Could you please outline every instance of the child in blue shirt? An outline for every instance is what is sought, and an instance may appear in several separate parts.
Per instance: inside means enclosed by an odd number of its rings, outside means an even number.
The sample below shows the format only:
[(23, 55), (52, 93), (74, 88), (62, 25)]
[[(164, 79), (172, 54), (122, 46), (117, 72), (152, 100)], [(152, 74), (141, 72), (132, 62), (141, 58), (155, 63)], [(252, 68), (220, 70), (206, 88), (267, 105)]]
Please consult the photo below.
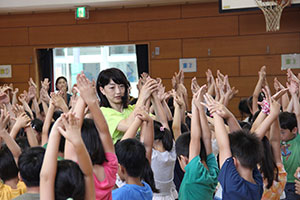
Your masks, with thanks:
[[(154, 139), (153, 132), (153, 121), (143, 108), (137, 108), (136, 119), (124, 135), (121, 141), (117, 143), (115, 149), (119, 164), (118, 175), (120, 176), (121, 180), (126, 182), (126, 184), (119, 188), (112, 191), (112, 196), (113, 200), (152, 200), (153, 194), (152, 190), (157, 188), (155, 188), (153, 173), (149, 161), (151, 161), (152, 148)], [(141, 123), (142, 121), (141, 132), (141, 139), (144, 144), (143, 144), (135, 138), (131, 138), (136, 132)]]
[(222, 199), (225, 200), (229, 199), (232, 200), (260, 200), (263, 193), (263, 179), (256, 166), (261, 160), (263, 155), (262, 150), (262, 145), (259, 139), (253, 134), (246, 130), (241, 130), (239, 125), (234, 125), (235, 129), (233, 133), (228, 134), (225, 127), (223, 118), (226, 119), (231, 131), (233, 126), (229, 126), (231, 122), (237, 124), (236, 120), (231, 112), (223, 105), (215, 100), (209, 95), (205, 95), (206, 106), (214, 117), (215, 129), (215, 133), (219, 148), (219, 163), (221, 168), (218, 179), (222, 187)]

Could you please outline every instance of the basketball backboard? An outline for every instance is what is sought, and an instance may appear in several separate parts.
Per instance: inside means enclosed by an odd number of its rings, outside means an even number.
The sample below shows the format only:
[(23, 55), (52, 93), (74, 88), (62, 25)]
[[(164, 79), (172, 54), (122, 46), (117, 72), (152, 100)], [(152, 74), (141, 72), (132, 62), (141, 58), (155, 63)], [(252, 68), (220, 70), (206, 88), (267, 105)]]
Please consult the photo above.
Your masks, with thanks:
[[(220, 13), (225, 12), (241, 11), (250, 10), (255, 10), (259, 9), (257, 4), (256, 4), (255, 0), (219, 0), (219, 9)], [(291, 7), (295, 7), (300, 6), (300, 0), (291, 0)]]

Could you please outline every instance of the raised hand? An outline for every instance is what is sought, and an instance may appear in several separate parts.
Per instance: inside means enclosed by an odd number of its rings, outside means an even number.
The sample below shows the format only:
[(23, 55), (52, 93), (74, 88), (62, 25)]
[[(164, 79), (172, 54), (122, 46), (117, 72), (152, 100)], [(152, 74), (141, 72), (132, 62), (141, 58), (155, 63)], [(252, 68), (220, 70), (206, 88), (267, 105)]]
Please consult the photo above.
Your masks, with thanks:
[(297, 96), (299, 88), (299, 83), (293, 79), (291, 79), (289, 84), (288, 81), (286, 84), (288, 88), (291, 95), (292, 95), (296, 94)]
[(45, 78), (42, 82), (41, 80), (41, 85), (44, 90), (47, 91), (49, 90), (49, 87), (50, 83), (48, 78)]
[(16, 126), (20, 128), (24, 128), (30, 126), (31, 122), (31, 120), (29, 116), (24, 112), (23, 113), (19, 115), (16, 119), (15, 127)]
[(10, 103), (10, 99), (8, 94), (4, 92), (0, 92), (0, 104), (6, 104)]
[(197, 92), (200, 88), (200, 87), (197, 82), (196, 78), (195, 76), (192, 80), (191, 84), (191, 88), (192, 94), (198, 93)]
[(24, 107), (20, 105), (16, 104), (14, 106), (13, 104), (12, 110), (17, 117), (24, 113), (25, 113)]
[(70, 113), (64, 113), (61, 117), (61, 122), (62, 126), (58, 126), (58, 131), (69, 141), (73, 144), (77, 144), (82, 141), (81, 134), (81, 129), (79, 119), (75, 117), (75, 113), (68, 112)]
[(80, 94), (80, 95), (87, 104), (90, 102), (94, 101), (98, 99), (96, 93), (95, 87), (92, 82), (87, 79), (83, 72), (79, 73), (76, 78), (77, 82), (77, 90)]
[(145, 100), (146, 100), (151, 96), (154, 91), (157, 91), (158, 87), (157, 81), (149, 77), (148, 77), (140, 92), (140, 96)]
[(51, 102), (54, 106), (63, 110), (63, 112), (65, 112), (69, 109), (68, 108), (65, 101), (62, 96), (61, 92), (57, 93), (51, 93)]
[(1, 109), (0, 112), (1, 112), (0, 117), (0, 131), (3, 130), (5, 130), (10, 119), (10, 115), (8, 113), (6, 109), (6, 107), (3, 108), (5, 109)]

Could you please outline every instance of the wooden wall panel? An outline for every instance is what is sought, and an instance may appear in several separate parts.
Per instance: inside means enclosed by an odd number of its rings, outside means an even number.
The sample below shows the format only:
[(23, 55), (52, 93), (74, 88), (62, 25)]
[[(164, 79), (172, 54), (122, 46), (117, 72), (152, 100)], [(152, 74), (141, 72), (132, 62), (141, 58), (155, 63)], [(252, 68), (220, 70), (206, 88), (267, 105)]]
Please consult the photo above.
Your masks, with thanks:
[(285, 75), (287, 71), (282, 71), (281, 68), (281, 55), (272, 55), (268, 56), (244, 56), (240, 57), (240, 75), (243, 76), (254, 76), (258, 75), (258, 71), (259, 71), (261, 67), (265, 65), (267, 68), (267, 75)]
[(8, 46), (13, 45), (11, 46), (23, 45), (27, 45), (28, 43), (28, 32), (27, 28), (9, 28), (7, 29), (0, 29), (0, 46)]
[(29, 14), (23, 14), (9, 15), (5, 15), (0, 17), (0, 27), (20, 27), (39, 26), (60, 25), (75, 24), (76, 22), (74, 12), (65, 12), (61, 13), (49, 13)]
[[(214, 75), (216, 75), (216, 72), (219, 68), (223, 74), (227, 74), (230, 76), (238, 76), (239, 74), (239, 69), (238, 67), (239, 63), (239, 59), (236, 57), (223, 57), (225, 58), (221, 58), (197, 59), (197, 72), (184, 73), (186, 78), (200, 77), (205, 78), (206, 76), (205, 71), (206, 73), (207, 69), (211, 69)], [(156, 77), (167, 78), (171, 78), (175, 74), (174, 73), (179, 71), (179, 59), (165, 59), (163, 60), (152, 60), (151, 63), (151, 68), (150, 72), (152, 76)]]
[(78, 21), (78, 24), (99, 23), (123, 22), (134, 21), (154, 20), (169, 19), (176, 19), (180, 18), (180, 6), (169, 6), (167, 10), (165, 7), (154, 7), (148, 8), (150, 7), (140, 8), (119, 9), (101, 10), (91, 11), (90, 14), (90, 18), (87, 20), (82, 20)]
[(101, 42), (107, 42), (126, 41), (128, 40), (127, 25), (124, 23), (115, 23), (113, 24), (108, 24), (86, 25), (59, 26), (39, 27), (33, 27), (29, 29), (30, 44), (36, 45), (37, 44), (57, 44), (64, 43), (62, 44), (72, 43), (76, 43)]
[(183, 5), (182, 8), (182, 17), (185, 18), (204, 17), (211, 17), (218, 16), (223, 17), (221, 16), (235, 15), (239, 15), (253, 13), (259, 13), (262, 11), (251, 11), (233, 12), (223, 13), (219, 13), (219, 3), (217, 2), (211, 2), (213, 3), (197, 4), (193, 4)]
[(163, 79), (171, 79), (174, 74), (174, 73), (179, 71), (179, 59), (166, 59), (162, 60), (152, 60), (151, 63), (150, 73), (152, 77), (159, 77)]
[(292, 53), (299, 52), (299, 48), (300, 40), (298, 33), (292, 33), (290, 34), (282, 34), (249, 36), (227, 37), (208, 38), (194, 39), (183, 39), (183, 57), (208, 57), (208, 49), (210, 49), (211, 56), (230, 56), (253, 55), (262, 55), (267, 54), (268, 46), (269, 46), (269, 54), (288, 53)]
[[(28, 91), (28, 82), (26, 81), (27, 82), (23, 82), (13, 83), (13, 87), (16, 88), (20, 89), (19, 90), (18, 94), (21, 94), (24, 90)], [(0, 86), (2, 83), (3, 82), (0, 82)]]
[[(180, 58), (181, 56), (181, 48), (182, 50), (181, 40), (162, 40), (158, 41), (151, 41), (150, 44), (150, 55), (152, 59), (157, 59), (174, 58)], [(160, 49), (160, 54), (158, 55), (154, 55), (155, 47), (159, 47)]]
[(226, 17), (222, 17), (200, 18), (195, 19), (175, 20), (165, 20), (146, 22), (135, 22), (129, 23), (129, 40), (140, 40), (163, 39), (181, 38), (196, 37), (206, 37), (210, 36), (231, 35), (237, 35), (238, 31), (238, 21), (236, 16), (230, 16)]
[(206, 77), (206, 76), (205, 72), (209, 69), (211, 69), (214, 76), (215, 75), (218, 69), (224, 74), (226, 74), (230, 77), (231, 76), (238, 76), (239, 74), (239, 58), (237, 57), (224, 57), (220, 58), (198, 58), (197, 61), (197, 77)]
[[(241, 35), (254, 34), (264, 34), (266, 31), (266, 24), (264, 16), (261, 12), (260, 14), (250, 15), (243, 15), (239, 16), (240, 24), (240, 33)], [(281, 19), (279, 32), (299, 32), (300, 30), (300, 14), (299, 10), (294, 12), (283, 12)]]
[(0, 47), (0, 64), (27, 64), (31, 63), (31, 58), (33, 57), (34, 51), (32, 47), (23, 47), (19, 46), (21, 47)]
[(18, 83), (27, 82), (29, 79), (29, 65), (12, 65), (12, 78), (1, 78), (0, 81), (2, 84), (3, 82), (10, 83)]

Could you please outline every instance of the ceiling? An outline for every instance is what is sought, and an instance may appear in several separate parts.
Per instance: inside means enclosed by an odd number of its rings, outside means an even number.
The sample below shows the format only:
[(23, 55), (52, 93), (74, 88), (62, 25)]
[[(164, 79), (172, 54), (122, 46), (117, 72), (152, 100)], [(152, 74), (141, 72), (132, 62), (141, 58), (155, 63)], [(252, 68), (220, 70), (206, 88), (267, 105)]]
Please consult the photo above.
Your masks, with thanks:
[(88, 6), (92, 9), (99, 8), (99, 9), (110, 8), (133, 7), (153, 6), (166, 5), (177, 4), (198, 3), (211, 2), (215, 2), (218, 0), (0, 0), (0, 13), (4, 14), (7, 13), (20, 13), (35, 12), (56, 11), (60, 11), (73, 9), (77, 6)]

